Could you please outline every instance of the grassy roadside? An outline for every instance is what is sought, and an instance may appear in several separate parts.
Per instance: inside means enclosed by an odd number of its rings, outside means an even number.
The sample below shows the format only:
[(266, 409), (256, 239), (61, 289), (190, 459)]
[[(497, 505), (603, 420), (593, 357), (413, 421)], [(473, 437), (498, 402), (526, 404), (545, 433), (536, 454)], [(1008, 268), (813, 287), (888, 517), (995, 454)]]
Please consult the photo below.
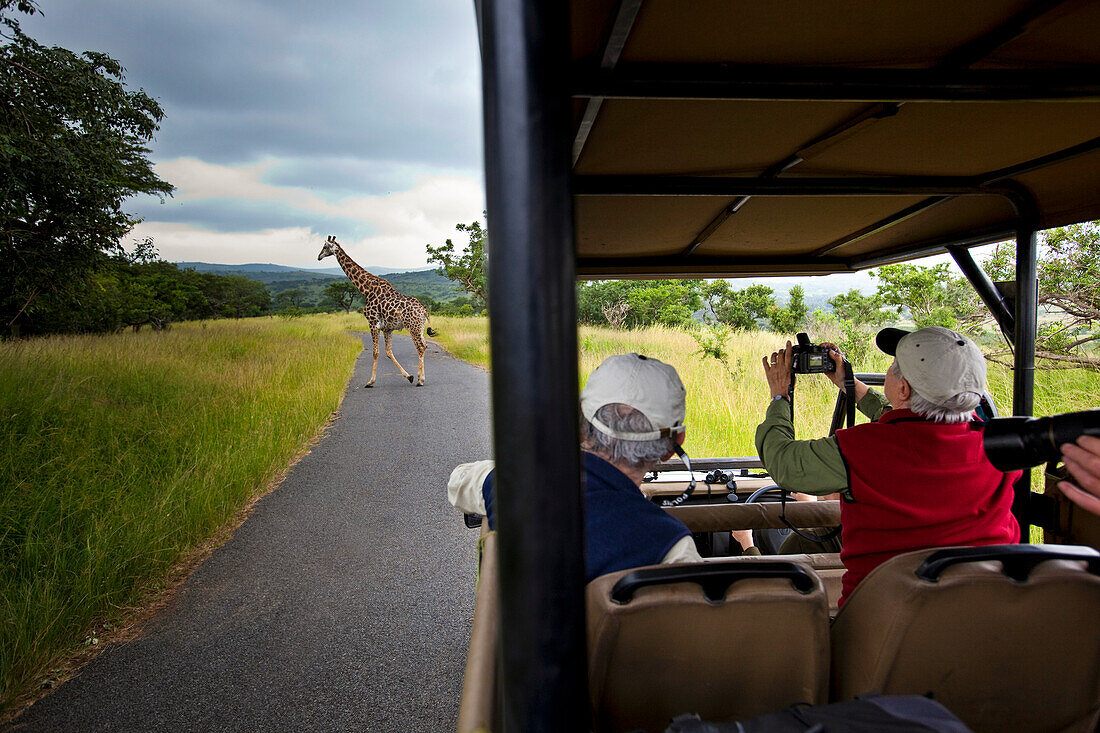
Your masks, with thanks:
[(345, 331), (345, 320), (322, 316), (293, 319), (257, 319), (176, 325), (170, 332), (55, 338), (0, 344), (0, 711), (38, 686), (57, 661), (77, 649), (95, 625), (111, 624), (161, 580), (169, 568), (269, 485), (308, 444), (338, 407), (361, 345)]

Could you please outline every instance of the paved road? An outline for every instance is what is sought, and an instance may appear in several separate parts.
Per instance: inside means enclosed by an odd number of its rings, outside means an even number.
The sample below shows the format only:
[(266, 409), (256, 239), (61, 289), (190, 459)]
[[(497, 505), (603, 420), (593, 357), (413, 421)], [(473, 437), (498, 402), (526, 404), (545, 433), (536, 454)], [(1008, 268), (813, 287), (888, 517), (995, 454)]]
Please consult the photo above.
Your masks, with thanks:
[[(370, 373), (370, 339), (368, 334), (339, 417), (316, 448), (300, 461), (279, 487), (259, 502), (249, 520), (189, 578), (171, 604), (148, 624), (142, 638), (110, 648), (57, 691), (30, 708), (14, 724), (19, 731), (454, 731), (473, 607), (476, 537), (446, 500), (445, 480), (455, 463), (489, 456), (488, 375), (432, 347), (426, 357), (426, 386), (410, 386), (383, 355), (374, 389), (362, 389)], [(394, 352), (415, 376), (416, 354), (407, 335), (394, 338)]]

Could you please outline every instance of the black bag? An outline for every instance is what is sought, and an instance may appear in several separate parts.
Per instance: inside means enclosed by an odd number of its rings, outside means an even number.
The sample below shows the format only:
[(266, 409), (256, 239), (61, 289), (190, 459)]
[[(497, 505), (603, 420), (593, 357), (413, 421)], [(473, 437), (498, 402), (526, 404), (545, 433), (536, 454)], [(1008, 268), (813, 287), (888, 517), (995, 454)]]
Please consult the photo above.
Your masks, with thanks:
[(913, 695), (899, 696), (866, 695), (853, 700), (817, 706), (803, 705), (792, 706), (783, 711), (733, 723), (714, 723), (701, 721), (697, 715), (685, 715), (674, 718), (664, 733), (877, 733), (881, 732), (916, 733), (973, 733), (962, 722), (939, 703), (927, 697)]

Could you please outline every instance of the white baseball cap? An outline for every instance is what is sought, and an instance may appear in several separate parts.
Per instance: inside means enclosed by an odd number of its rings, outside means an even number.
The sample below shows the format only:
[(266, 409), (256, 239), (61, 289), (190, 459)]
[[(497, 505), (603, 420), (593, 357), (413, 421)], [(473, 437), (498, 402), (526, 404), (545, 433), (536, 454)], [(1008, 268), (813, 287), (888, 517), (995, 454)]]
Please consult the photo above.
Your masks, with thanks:
[(986, 387), (986, 361), (979, 347), (963, 334), (944, 327), (934, 326), (910, 332), (894, 328), (883, 329), (876, 335), (876, 343), (883, 352), (895, 356), (904, 379), (909, 382), (918, 394), (934, 404), (944, 405), (961, 393), (983, 394)]
[[(581, 395), (581, 410), (584, 417), (599, 431), (617, 439), (631, 441), (644, 441), (670, 437), (685, 430), (686, 391), (675, 369), (664, 362), (635, 353), (609, 356), (591, 373)], [(613, 430), (596, 419), (595, 414), (600, 408), (613, 403), (625, 404), (645, 415), (653, 426), (653, 431), (642, 433), (624, 433)]]

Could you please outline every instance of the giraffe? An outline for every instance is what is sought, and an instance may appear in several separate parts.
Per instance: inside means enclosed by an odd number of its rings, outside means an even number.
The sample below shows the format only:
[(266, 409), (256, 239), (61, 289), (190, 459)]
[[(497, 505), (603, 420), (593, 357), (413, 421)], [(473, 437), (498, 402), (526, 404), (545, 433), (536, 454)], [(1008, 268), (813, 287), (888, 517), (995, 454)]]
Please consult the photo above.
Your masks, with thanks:
[[(350, 280), (363, 295), (366, 303), (362, 311), (369, 322), (373, 346), (373, 360), (370, 381), (364, 386), (370, 388), (374, 386), (379, 354), (379, 330), (383, 333), (385, 341), (385, 353), (409, 382), (413, 383), (414, 379), (396, 359), (391, 349), (391, 337), (393, 330), (404, 328), (408, 330), (419, 355), (418, 372), (416, 386), (424, 386), (424, 354), (426, 347), (423, 333), (429, 317), (426, 307), (416, 299), (399, 293), (386, 280), (370, 273), (352, 260), (337, 242), (334, 236), (329, 235), (318, 257), (319, 261), (328, 256), (335, 255), (340, 266)], [(426, 333), (431, 337), (435, 333), (429, 327)]]

